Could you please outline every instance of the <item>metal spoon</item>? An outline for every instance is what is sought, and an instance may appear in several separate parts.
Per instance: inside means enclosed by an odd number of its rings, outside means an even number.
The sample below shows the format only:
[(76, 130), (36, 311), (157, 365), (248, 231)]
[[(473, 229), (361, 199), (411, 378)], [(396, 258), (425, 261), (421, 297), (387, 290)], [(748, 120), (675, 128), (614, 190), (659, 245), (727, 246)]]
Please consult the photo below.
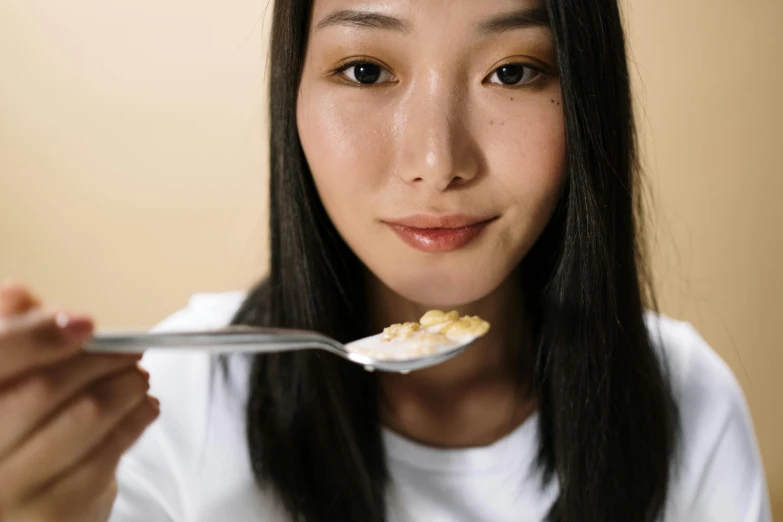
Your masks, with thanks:
[(470, 337), (459, 343), (454, 342), (440, 347), (431, 354), (406, 358), (382, 358), (363, 353), (368, 346), (380, 346), (380, 334), (355, 341), (345, 345), (325, 335), (311, 331), (240, 326), (232, 326), (220, 329), (190, 332), (144, 333), (99, 333), (86, 346), (87, 352), (140, 353), (149, 349), (204, 350), (215, 353), (269, 353), (313, 349), (321, 349), (363, 366), (370, 371), (375, 369), (390, 372), (406, 373), (439, 364), (456, 356), (474, 341), (477, 337)]

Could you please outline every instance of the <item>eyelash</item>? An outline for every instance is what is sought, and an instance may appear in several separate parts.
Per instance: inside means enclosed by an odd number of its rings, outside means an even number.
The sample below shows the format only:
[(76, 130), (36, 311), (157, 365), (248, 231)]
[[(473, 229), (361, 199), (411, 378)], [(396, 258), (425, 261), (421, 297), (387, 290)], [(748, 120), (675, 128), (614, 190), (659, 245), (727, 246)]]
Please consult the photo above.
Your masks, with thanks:
[[(534, 74), (533, 78), (524, 83), (518, 85), (514, 84), (510, 85), (502, 83), (498, 83), (490, 82), (494, 85), (497, 85), (504, 88), (513, 89), (519, 89), (533, 86), (536, 83), (546, 74), (540, 68), (523, 62), (508, 62), (497, 67), (484, 79), (485, 83), (489, 79), (495, 77), (503, 67), (514, 66), (521, 66), (527, 71), (532, 71)], [(524, 79), (525, 74), (523, 74)]]
[[(351, 80), (345, 77), (344, 73), (351, 68), (359, 65), (370, 64), (374, 65), (385, 71), (393, 77), (393, 74), (383, 65), (375, 60), (359, 57), (361, 58), (353, 58), (339, 64), (330, 72), (330, 76), (342, 76), (339, 78), (349, 85), (364, 88), (373, 87), (386, 84), (390, 82), (364, 84)], [(528, 70), (532, 71), (536, 74), (533, 79), (521, 85), (510, 85), (499, 83), (491, 82), (491, 84), (510, 89), (519, 89), (530, 86), (538, 81), (547, 74), (541, 68), (522, 62), (510, 62), (498, 66), (483, 80), (484, 82), (496, 75), (501, 68), (514, 65), (521, 66)]]
[(345, 77), (344, 73), (351, 68), (359, 65), (372, 64), (391, 74), (388, 68), (375, 60), (360, 57), (350, 59), (339, 64), (332, 70), (331, 75), (336, 76), (341, 76), (340, 79), (350, 85), (364, 88), (376, 86), (384, 84), (363, 84), (359, 82), (356, 82)]

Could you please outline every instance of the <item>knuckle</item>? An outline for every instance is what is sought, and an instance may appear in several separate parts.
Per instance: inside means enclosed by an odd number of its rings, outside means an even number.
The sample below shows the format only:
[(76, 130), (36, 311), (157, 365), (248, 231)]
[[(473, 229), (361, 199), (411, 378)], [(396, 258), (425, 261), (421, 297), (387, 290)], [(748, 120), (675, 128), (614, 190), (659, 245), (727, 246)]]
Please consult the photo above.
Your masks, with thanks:
[(90, 425), (100, 422), (106, 414), (103, 402), (98, 395), (91, 393), (86, 393), (76, 401), (72, 408), (72, 417), (75, 422), (80, 425)]
[(126, 372), (122, 379), (120, 379), (116, 382), (116, 386), (125, 392), (135, 395), (139, 395), (146, 392), (149, 386), (148, 380), (146, 378), (138, 369), (133, 369)]
[(38, 348), (55, 345), (59, 345), (63, 344), (63, 338), (53, 320), (42, 318), (37, 318), (34, 328), (30, 333), (31, 338), (30, 341)]
[(134, 370), (134, 378), (135, 376), (134, 382), (136, 383), (137, 389), (144, 393), (150, 388), (150, 384), (148, 378), (142, 373), (138, 370)]
[(35, 406), (49, 403), (54, 399), (57, 392), (57, 386), (56, 381), (52, 376), (44, 374), (36, 374), (29, 377), (22, 383), (19, 391), (20, 403), (26, 407), (31, 406)]
[(122, 453), (138, 439), (151, 418), (153, 414), (152, 409), (149, 405), (145, 404), (139, 406), (132, 412), (115, 432), (111, 442), (118, 453)]

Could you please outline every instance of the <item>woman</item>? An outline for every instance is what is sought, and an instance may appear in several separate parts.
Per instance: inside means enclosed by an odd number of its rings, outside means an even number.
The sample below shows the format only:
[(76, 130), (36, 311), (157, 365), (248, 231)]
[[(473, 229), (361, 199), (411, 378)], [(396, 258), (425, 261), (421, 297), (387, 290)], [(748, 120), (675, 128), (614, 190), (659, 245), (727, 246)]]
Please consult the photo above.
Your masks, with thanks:
[[(164, 412), (121, 462), (116, 502), (112, 479), (116, 462), (158, 413), (134, 358), (104, 358), (77, 353), (92, 330), (88, 318), (43, 312), (24, 288), (6, 287), (1, 298), (5, 328), (0, 341), (12, 364), (4, 371), (3, 424), (13, 426), (0, 449), (0, 518), (9, 522), (25, 520), (157, 522), (290, 520), (308, 522), (357, 521), (770, 521), (765, 481), (744, 397), (729, 370), (689, 325), (643, 311), (653, 303), (638, 238), (635, 140), (621, 18), (615, 0), (459, 0), (449, 1), (278, 0), (275, 6), (271, 63), (271, 272), (252, 292), (196, 296), (158, 330), (201, 329), (232, 323), (314, 329), (346, 342), (380, 330), (386, 324), (415, 320), (430, 308), (454, 309), (489, 320), (492, 331), (453, 361), (408, 375), (376, 374), (327, 354), (310, 352), (216, 359), (204, 354), (150, 354), (144, 359)], [(27, 400), (9, 415), (12, 396)]]

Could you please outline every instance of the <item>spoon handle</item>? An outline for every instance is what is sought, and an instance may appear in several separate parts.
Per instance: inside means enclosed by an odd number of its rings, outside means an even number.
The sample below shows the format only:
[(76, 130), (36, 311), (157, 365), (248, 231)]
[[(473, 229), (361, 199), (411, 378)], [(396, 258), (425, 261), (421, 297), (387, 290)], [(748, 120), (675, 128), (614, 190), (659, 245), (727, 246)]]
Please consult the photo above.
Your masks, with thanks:
[(149, 349), (200, 350), (218, 353), (247, 352), (262, 353), (286, 351), (301, 349), (324, 348), (329, 339), (320, 334), (308, 331), (240, 326), (229, 327), (211, 330), (184, 332), (165, 332), (137, 333), (133, 332), (97, 333), (84, 349), (89, 352), (114, 353), (141, 353)]

